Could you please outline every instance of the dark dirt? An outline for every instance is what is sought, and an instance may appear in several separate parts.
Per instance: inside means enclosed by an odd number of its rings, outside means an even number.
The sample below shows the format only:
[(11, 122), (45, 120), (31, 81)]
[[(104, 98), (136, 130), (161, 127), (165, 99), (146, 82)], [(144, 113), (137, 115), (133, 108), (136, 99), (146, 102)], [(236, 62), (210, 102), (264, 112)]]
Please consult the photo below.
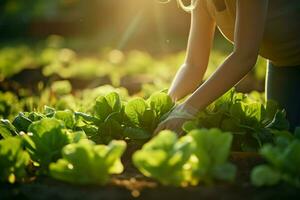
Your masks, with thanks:
[[(152, 181), (142, 180), (133, 178), (129, 179), (117, 179), (107, 186), (81, 186), (71, 185), (49, 179), (40, 179), (33, 183), (12, 186), (10, 185), (1, 185), (0, 188), (1, 200), (12, 199), (16, 199), (25, 200), (29, 199), (38, 200), (44, 199), (55, 200), (65, 199), (70, 200), (96, 200), (101, 199), (114, 200), (137, 199), (143, 199), (147, 200), (154, 199), (172, 199), (176, 200), (187, 199), (217, 199), (232, 200), (247, 199), (262, 200), (269, 199), (275, 200), (290, 199), (300, 199), (300, 191), (285, 185), (281, 185), (270, 188), (254, 188), (249, 183), (237, 184), (218, 184), (210, 187), (206, 186), (202, 186), (182, 188), (160, 186), (156, 183)], [(144, 189), (140, 191), (136, 189), (144, 186)]]

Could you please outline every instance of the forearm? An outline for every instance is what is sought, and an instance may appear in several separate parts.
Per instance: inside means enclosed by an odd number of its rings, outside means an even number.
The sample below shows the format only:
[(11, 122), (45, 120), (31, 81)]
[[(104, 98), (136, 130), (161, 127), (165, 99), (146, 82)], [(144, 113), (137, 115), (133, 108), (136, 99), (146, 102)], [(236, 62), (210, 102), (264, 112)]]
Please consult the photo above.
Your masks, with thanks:
[(192, 11), (191, 18), (191, 25), (187, 49), (186, 57), (184, 63), (181, 67), (173, 81), (170, 88), (169, 93), (174, 102), (195, 91), (202, 81), (205, 72), (207, 68), (211, 48), (214, 36), (215, 28), (215, 22), (208, 13), (206, 9), (206, 4), (202, 1), (198, 1), (197, 7)]
[(204, 68), (195, 67), (187, 64), (183, 64), (178, 71), (172, 83), (168, 93), (174, 101), (176, 101), (195, 91), (202, 81), (205, 72)]
[(193, 107), (198, 110), (204, 109), (207, 106), (212, 102), (222, 95), (231, 88), (243, 78), (252, 68), (255, 64), (257, 56), (248, 57), (246, 56), (242, 56), (232, 53), (224, 62), (213, 75), (192, 94), (185, 102), (185, 104)]

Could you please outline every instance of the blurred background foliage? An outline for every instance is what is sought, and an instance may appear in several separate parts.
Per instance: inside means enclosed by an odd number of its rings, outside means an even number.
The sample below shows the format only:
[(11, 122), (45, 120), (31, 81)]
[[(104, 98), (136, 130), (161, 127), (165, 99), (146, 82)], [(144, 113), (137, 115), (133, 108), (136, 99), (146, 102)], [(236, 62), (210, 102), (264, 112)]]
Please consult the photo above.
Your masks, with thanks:
[[(152, 92), (168, 88), (171, 81), (184, 59), (190, 23), (190, 15), (178, 7), (175, 1), (166, 4), (160, 3), (156, 0), (27, 0), (0, 0), (0, 108), (0, 115), (8, 117), (12, 113), (16, 113), (14, 108), (15, 102), (19, 100), (19, 110), (28, 110), (37, 109), (44, 105), (50, 105), (74, 109), (78, 104), (85, 105), (81, 102), (89, 102), (99, 94), (117, 88), (131, 95), (149, 96)], [(260, 58), (255, 69), (236, 86), (239, 91), (248, 92), (255, 90), (264, 92), (265, 60)], [(205, 78), (209, 76), (229, 54), (233, 46), (217, 31), (209, 65)], [(68, 91), (63, 94), (57, 91)]]
[(189, 24), (189, 15), (178, 8), (175, 2), (168, 4), (162, 4), (155, 0), (53, 0), (49, 1), (41, 0), (1, 0), (0, 11), (0, 33), (1, 37), (12, 38), (20, 37), (43, 38), (48, 35), (53, 34), (76, 38), (80, 37), (92, 41), (97, 41), (98, 47), (102, 44), (117, 47), (115, 48), (135, 47), (158, 48), (166, 50), (181, 49), (187, 37)]

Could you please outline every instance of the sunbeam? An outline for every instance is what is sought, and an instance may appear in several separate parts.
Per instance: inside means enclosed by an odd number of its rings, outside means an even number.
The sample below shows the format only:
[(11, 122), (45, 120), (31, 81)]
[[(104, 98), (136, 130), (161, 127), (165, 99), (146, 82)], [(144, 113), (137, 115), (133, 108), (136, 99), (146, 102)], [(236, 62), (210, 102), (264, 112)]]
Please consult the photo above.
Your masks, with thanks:
[(165, 25), (165, 19), (162, 12), (161, 11), (159, 7), (160, 6), (156, 4), (155, 6), (154, 4), (154, 10), (155, 22), (158, 36), (160, 48), (161, 48), (162, 52), (166, 52), (167, 51), (166, 44), (169, 40), (167, 38)]
[(122, 50), (126, 45), (130, 39), (130, 38), (134, 36), (134, 35), (138, 29), (139, 25), (141, 22), (143, 17), (144, 9), (143, 9), (139, 11), (135, 16), (128, 26), (128, 27), (124, 33), (118, 45), (117, 49)]

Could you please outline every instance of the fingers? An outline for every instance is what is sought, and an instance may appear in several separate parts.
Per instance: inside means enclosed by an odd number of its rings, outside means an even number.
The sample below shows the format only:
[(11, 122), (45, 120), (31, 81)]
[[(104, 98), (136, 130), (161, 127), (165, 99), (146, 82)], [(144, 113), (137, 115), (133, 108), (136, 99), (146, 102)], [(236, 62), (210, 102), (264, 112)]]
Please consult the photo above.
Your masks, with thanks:
[(183, 121), (179, 120), (169, 120), (161, 122), (155, 130), (154, 133), (154, 135), (157, 135), (160, 131), (168, 129), (169, 130), (171, 130), (177, 133), (179, 136), (184, 134), (183, 129), (182, 131), (182, 127)]
[(175, 123), (177, 124), (173, 124), (167, 128), (173, 131), (179, 136), (183, 135), (184, 133), (184, 131), (182, 129), (181, 123)]

